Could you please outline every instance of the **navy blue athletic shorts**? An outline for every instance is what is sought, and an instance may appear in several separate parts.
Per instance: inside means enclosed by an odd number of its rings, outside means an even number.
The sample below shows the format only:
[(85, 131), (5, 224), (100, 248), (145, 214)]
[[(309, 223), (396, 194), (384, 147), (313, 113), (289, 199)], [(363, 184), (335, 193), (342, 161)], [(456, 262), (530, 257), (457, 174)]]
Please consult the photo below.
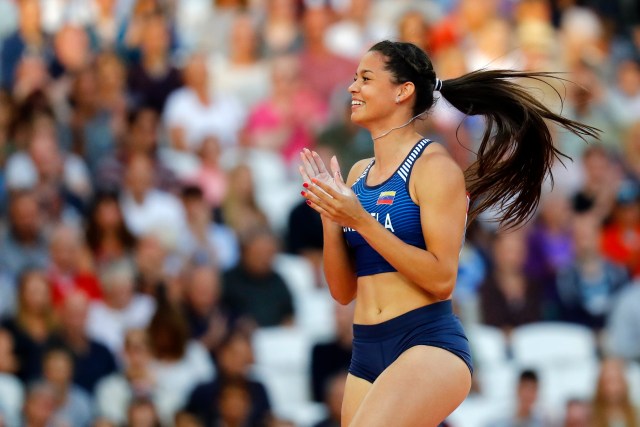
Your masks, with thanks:
[(349, 373), (372, 383), (376, 380), (379, 375), (400, 356), (403, 352), (416, 345), (424, 345), (442, 348), (454, 354), (462, 359), (473, 374), (473, 369), (469, 344), (460, 321), (453, 313), (451, 301), (447, 300), (435, 303), (413, 310), (384, 322), (372, 325), (353, 324), (353, 330), (354, 334), (352, 356)]

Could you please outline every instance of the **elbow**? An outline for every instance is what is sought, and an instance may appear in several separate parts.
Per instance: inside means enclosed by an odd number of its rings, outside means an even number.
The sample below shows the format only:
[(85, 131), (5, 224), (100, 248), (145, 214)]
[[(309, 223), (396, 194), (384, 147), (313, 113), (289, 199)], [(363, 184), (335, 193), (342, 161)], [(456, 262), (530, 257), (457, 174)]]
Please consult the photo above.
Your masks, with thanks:
[(439, 288), (435, 291), (431, 292), (439, 301), (443, 301), (449, 299), (451, 296), (453, 292), (453, 286), (445, 286), (447, 287)]
[(338, 294), (338, 293), (331, 292), (331, 295), (333, 299), (341, 305), (347, 305), (352, 302), (355, 298), (355, 293), (342, 293)]
[(422, 286), (423, 288), (437, 299), (440, 300), (445, 300), (450, 298), (454, 290), (456, 278), (456, 274), (449, 276), (423, 283)]

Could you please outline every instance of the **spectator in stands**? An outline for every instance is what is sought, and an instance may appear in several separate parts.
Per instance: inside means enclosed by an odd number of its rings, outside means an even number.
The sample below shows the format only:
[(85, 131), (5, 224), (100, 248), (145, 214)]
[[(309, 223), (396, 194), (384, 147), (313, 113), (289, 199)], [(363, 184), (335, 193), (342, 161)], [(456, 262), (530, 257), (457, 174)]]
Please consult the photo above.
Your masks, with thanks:
[(332, 375), (325, 384), (323, 396), (323, 402), (325, 403), (328, 410), (328, 416), (323, 420), (313, 426), (315, 427), (341, 427), (341, 409), (344, 393), (344, 389), (347, 377), (347, 371), (341, 371)]
[(197, 54), (190, 57), (187, 61), (183, 71), (185, 86), (172, 92), (168, 99), (163, 119), (165, 125), (169, 132), (172, 147), (177, 151), (193, 153), (197, 151), (206, 137), (213, 136), (217, 138), (224, 149), (237, 145), (238, 133), (244, 124), (244, 109), (237, 99), (231, 95), (224, 93), (213, 92), (209, 85), (209, 71), (205, 56)]
[[(12, 190), (19, 190), (30, 189), (34, 190), (39, 202), (49, 208), (43, 213), (48, 215), (52, 223), (61, 220), (78, 222), (78, 215), (82, 210), (84, 204), (90, 197), (93, 190), (91, 186), (90, 174), (84, 159), (78, 155), (63, 150), (60, 146), (55, 118), (53, 113), (45, 106), (31, 116), (28, 126), (27, 146), (25, 150), (15, 151), (7, 161), (5, 173), (8, 188)], [(58, 197), (60, 206), (53, 205), (48, 197)]]
[(621, 360), (608, 358), (601, 361), (600, 370), (593, 403), (593, 415), (594, 427), (606, 427), (614, 425), (620, 425), (626, 427), (637, 427), (640, 423), (638, 416), (638, 411), (631, 400), (629, 394), (629, 389), (625, 372), (625, 365)]
[(215, 425), (214, 421), (221, 416), (220, 412), (228, 411), (229, 407), (221, 408), (223, 398), (222, 394), (226, 384), (236, 384), (241, 389), (239, 399), (249, 398), (241, 402), (245, 406), (249, 406), (249, 421), (247, 425), (255, 426), (264, 425), (270, 417), (270, 404), (266, 389), (262, 383), (249, 377), (249, 370), (254, 361), (254, 357), (249, 334), (238, 328), (231, 328), (217, 350), (215, 356), (218, 375), (214, 380), (200, 383), (192, 392), (184, 409), (197, 416), (204, 425)]
[[(74, 384), (90, 392), (96, 382), (97, 410), (91, 427), (170, 425), (196, 427), (207, 425), (186, 412), (170, 416), (202, 376), (210, 379), (198, 395), (203, 422), (240, 420), (247, 410), (270, 427), (309, 423), (307, 407), (287, 406), (288, 422), (269, 415), (265, 386), (247, 380), (252, 359), (249, 336), (230, 338), (238, 323), (254, 321), (232, 318), (222, 303), (231, 304), (238, 313), (253, 312), (268, 325), (290, 325), (295, 307), (285, 283), (272, 274), (270, 263), (277, 251), (271, 237), (245, 244), (253, 230), (266, 226), (294, 254), (306, 256), (317, 268), (316, 286), (326, 286), (321, 270), (319, 216), (306, 206), (280, 196), (298, 156), (282, 159), (296, 144), (315, 145), (323, 159), (337, 153), (345, 176), (354, 159), (373, 156), (370, 134), (350, 125), (351, 101), (347, 89), (358, 64), (342, 55), (354, 55), (371, 34), (410, 41), (435, 55), (440, 80), (463, 75), (472, 63), (501, 64), (508, 60), (522, 70), (566, 70), (567, 86), (531, 82), (531, 93), (555, 111), (561, 108), (554, 90), (567, 95), (564, 112), (603, 129), (602, 144), (585, 144), (560, 131), (553, 138), (575, 161), (554, 164), (555, 188), (533, 216), (524, 283), (536, 283), (541, 273), (554, 292), (529, 296), (517, 283), (522, 274), (498, 274), (487, 262), (494, 247), (486, 220), (472, 223), (460, 256), (455, 309), (464, 322), (480, 320), (480, 294), (493, 288), (501, 305), (487, 317), (523, 321), (539, 297), (546, 301), (540, 318), (577, 321), (598, 328), (607, 320), (605, 355), (640, 363), (640, 280), (627, 288), (611, 258), (637, 273), (638, 205), (624, 180), (640, 184), (639, 62), (640, 28), (638, 1), (564, 0), (0, 0), (0, 426), (59, 427), (62, 418), (53, 416), (58, 399), (50, 385), (31, 382), (42, 378), (43, 355), (47, 349), (63, 347), (72, 357)], [(447, 147), (461, 167), (472, 163), (479, 149), (482, 122), (439, 101), (417, 131)], [(316, 409), (324, 391), (338, 391), (340, 383), (325, 379), (348, 362), (351, 345), (350, 306), (336, 308), (336, 338), (315, 345), (307, 380)], [(154, 351), (145, 332), (127, 325), (147, 326), (158, 302), (183, 310), (152, 330)], [(592, 401), (567, 403), (565, 427), (588, 427)], [(123, 353), (115, 354), (93, 339), (94, 333), (108, 335), (117, 329), (117, 343), (125, 336)], [(188, 161), (181, 161), (172, 148), (171, 128), (188, 136)], [(105, 288), (106, 301), (92, 305), (85, 292), (98, 297), (100, 272), (115, 278)], [(502, 268), (520, 263), (521, 242), (496, 263)], [(56, 362), (69, 377), (68, 356), (54, 357)], [(213, 355), (219, 375), (205, 373)], [(337, 399), (327, 407), (337, 422)], [(83, 229), (88, 251), (73, 229)], [(612, 416), (620, 426), (630, 427), (623, 416)], [(256, 147), (277, 147), (276, 153), (252, 150)], [(572, 216), (566, 213), (566, 199), (575, 207)], [(238, 236), (244, 237), (241, 264)], [(621, 227), (620, 218), (637, 218)], [(147, 197), (159, 189), (165, 197)], [(584, 225), (584, 212), (594, 217)]]
[(459, 317), (463, 324), (477, 323), (481, 322), (481, 297), (480, 293), (482, 286), (486, 279), (488, 272), (488, 261), (482, 249), (478, 246), (478, 241), (474, 236), (479, 227), (477, 222), (468, 227), (466, 237), (460, 252), (456, 287), (454, 291), (454, 311)]
[(204, 194), (204, 197), (210, 209), (219, 209), (228, 191), (228, 182), (227, 171), (223, 169), (221, 162), (222, 149), (216, 137), (210, 136), (204, 139), (200, 148), (197, 153), (199, 157), (199, 167), (190, 175), (185, 178), (184, 181), (199, 186)]
[(95, 2), (94, 16), (92, 18), (92, 31), (95, 35), (97, 47), (102, 51), (108, 51), (114, 49), (116, 42), (118, 27), (118, 18), (116, 15), (116, 4), (119, 3), (115, 0), (99, 0)]
[(239, 164), (229, 171), (229, 188), (221, 209), (222, 221), (234, 230), (238, 234), (242, 234), (245, 230), (253, 228), (257, 226), (267, 226), (268, 222), (267, 217), (257, 204), (252, 172), (249, 166), (245, 164)]
[[(227, 93), (237, 97), (244, 110), (249, 110), (258, 102), (267, 97), (270, 89), (269, 69), (268, 63), (260, 57), (260, 35), (257, 31), (256, 19), (248, 13), (240, 13), (235, 16), (232, 22), (230, 37), (230, 47), (228, 55), (214, 54), (211, 63), (212, 77), (210, 86), (220, 93)], [(279, 2), (271, 0), (270, 4), (275, 4)]]
[(432, 29), (432, 51), (438, 53), (448, 48), (456, 46), (463, 46), (472, 40), (475, 40), (478, 34), (486, 25), (489, 22), (498, 15), (498, 3), (493, 2), (481, 4), (472, 0), (463, 0), (448, 9), (448, 16), (436, 23)]
[[(248, 141), (251, 147), (270, 151), (280, 154), (287, 163), (298, 160), (298, 153), (305, 147), (311, 148), (315, 145), (314, 134), (326, 124), (328, 114), (327, 109), (328, 101), (321, 97), (313, 90), (314, 86), (307, 80), (308, 74), (302, 74), (304, 69), (297, 57), (292, 56), (276, 57), (271, 64), (271, 82), (272, 90), (269, 97), (255, 105), (248, 116), (246, 129)], [(334, 76), (335, 70), (328, 74)]]
[(86, 229), (86, 240), (92, 256), (98, 268), (102, 267), (112, 262), (126, 260), (132, 258), (136, 240), (126, 225), (118, 201), (117, 193), (104, 191), (96, 195), (88, 213)]
[(617, 66), (616, 87), (612, 92), (612, 97), (616, 97), (621, 109), (625, 112), (627, 124), (640, 120), (640, 57), (634, 58), (629, 57), (622, 60)]
[(104, 418), (100, 418), (98, 417), (94, 419), (93, 427), (118, 427), (117, 425)]
[(87, 324), (87, 330), (90, 337), (106, 346), (114, 355), (120, 355), (126, 330), (133, 328), (143, 328), (148, 325), (156, 309), (156, 302), (152, 297), (135, 292), (134, 270), (129, 263), (122, 261), (110, 265), (104, 269), (100, 276), (104, 294), (104, 300), (92, 303), (89, 309)]
[(577, 399), (569, 399), (565, 405), (565, 410), (564, 421), (561, 427), (592, 427), (593, 425), (592, 409), (591, 404), (589, 401)]
[(15, 2), (8, 0), (0, 0), (0, 40), (4, 39), (14, 31), (15, 31), (18, 26), (18, 6)]
[(11, 129), (14, 125), (17, 113), (16, 103), (7, 89), (0, 88), (0, 165), (4, 165), (10, 144)]
[(179, 200), (170, 193), (154, 188), (154, 166), (150, 158), (142, 154), (135, 154), (128, 162), (125, 174), (125, 185), (120, 198), (120, 205), (125, 222), (130, 231), (137, 237), (150, 232), (161, 233), (174, 241), (186, 230), (186, 221), (184, 209)]
[(205, 425), (201, 422), (199, 418), (193, 414), (185, 410), (178, 411), (175, 416), (174, 427), (205, 427)]
[(19, 28), (12, 34), (2, 41), (0, 48), (0, 60), (1, 68), (0, 75), (2, 79), (1, 86), (5, 88), (11, 88), (13, 84), (17, 65), (20, 60), (26, 52), (33, 52), (42, 57), (51, 60), (52, 52), (50, 40), (42, 30), (41, 23), (41, 12), (39, 0), (25, 0), (18, 3), (19, 9)]
[(134, 255), (136, 288), (136, 291), (144, 295), (157, 298), (161, 295), (166, 295), (167, 281), (168, 281), (165, 267), (168, 257), (168, 250), (165, 244), (161, 241), (160, 237), (150, 233), (137, 239)]
[(628, 179), (632, 180), (637, 183), (640, 182), (640, 119), (628, 127), (624, 144), (623, 159), (623, 166), (627, 175)]
[(216, 266), (222, 270), (227, 270), (236, 265), (239, 258), (239, 249), (237, 239), (234, 232), (227, 226), (213, 221), (212, 208), (206, 203), (202, 189), (195, 186), (186, 186), (182, 191), (182, 201), (186, 215), (188, 230), (180, 238), (179, 244), (180, 252), (186, 257), (193, 260), (198, 264), (205, 263)]
[(151, 400), (144, 398), (140, 398), (132, 401), (127, 412), (127, 426), (134, 427), (161, 427), (162, 424), (158, 413), (158, 409)]
[[(350, 83), (350, 79), (357, 68), (357, 62), (337, 55), (329, 51), (325, 42), (325, 38), (331, 21), (331, 12), (328, 7), (323, 4), (305, 8), (302, 18), (303, 40), (303, 48), (299, 54), (300, 62), (300, 69), (305, 71), (304, 86), (309, 89), (326, 105), (330, 104), (331, 98), (338, 90), (345, 90)], [(311, 74), (305, 70), (314, 70)]]
[[(596, 69), (586, 58), (580, 58), (578, 62), (570, 69), (572, 84), (567, 87), (567, 95), (563, 110), (567, 118), (587, 123), (598, 128), (602, 131), (599, 141), (614, 152), (620, 152), (621, 148), (622, 134), (625, 125), (624, 120), (625, 115), (620, 105), (614, 102)], [(557, 140), (558, 148), (564, 153), (574, 158), (579, 157), (588, 146), (583, 142), (566, 133), (562, 132), (558, 134)], [(597, 142), (593, 139), (588, 139), (588, 142)]]
[[(109, 125), (111, 133), (116, 141), (121, 141), (126, 130), (127, 110), (126, 77), (127, 68), (121, 59), (112, 51), (107, 50), (99, 54), (95, 61), (95, 70), (98, 82), (96, 98), (102, 111), (106, 112), (110, 119)], [(110, 2), (115, 0), (99, 0)]]
[(636, 278), (631, 285), (620, 291), (610, 312), (607, 321), (607, 329), (606, 333), (607, 341), (606, 349), (610, 355), (630, 361), (635, 361), (640, 362), (640, 312), (637, 308), (640, 303), (640, 282)]
[(334, 9), (338, 16), (326, 29), (325, 42), (329, 50), (339, 56), (347, 58), (357, 61), (366, 51), (373, 44), (382, 36), (379, 23), (371, 19), (371, 11), (376, 2), (369, 0), (353, 0), (338, 10)]
[(520, 372), (517, 388), (517, 398), (515, 411), (508, 417), (487, 424), (487, 427), (550, 427), (552, 424), (547, 415), (536, 406), (539, 390), (539, 381), (537, 373), (532, 370), (527, 369)]
[(177, 411), (183, 407), (189, 395), (199, 382), (211, 380), (215, 375), (215, 368), (205, 347), (198, 341), (190, 339), (188, 325), (181, 310), (166, 301), (161, 300), (157, 310), (149, 325), (148, 330), (153, 358), (151, 365), (151, 371), (155, 379), (158, 392), (155, 400), (159, 416), (163, 423), (171, 423)]
[(28, 426), (45, 427), (51, 425), (55, 422), (54, 417), (56, 409), (56, 404), (57, 398), (55, 389), (52, 385), (42, 382), (36, 382), (30, 384), (28, 388), (23, 409), (23, 415), (21, 425)]
[(222, 306), (230, 311), (231, 317), (244, 316), (250, 317), (260, 326), (271, 326), (291, 324), (294, 312), (292, 295), (284, 280), (273, 268), (273, 262), (278, 250), (278, 244), (276, 237), (268, 227), (257, 227), (247, 231), (240, 236), (241, 256), (238, 266), (223, 274)]
[(103, 159), (99, 164), (95, 179), (98, 190), (115, 191), (121, 189), (125, 180), (125, 171), (130, 160), (139, 155), (145, 155), (150, 159), (153, 165), (153, 183), (155, 187), (165, 191), (173, 191), (177, 185), (176, 178), (172, 171), (165, 166), (161, 158), (158, 139), (158, 113), (147, 107), (133, 110), (128, 114), (122, 142), (114, 154)]
[(1, 327), (0, 328), (0, 425), (6, 426), (18, 425), (25, 392), (24, 386), (15, 375), (18, 369), (18, 360), (15, 354), (15, 347), (13, 337), (9, 331)]
[(313, 346), (311, 356), (311, 384), (313, 399), (318, 402), (324, 401), (328, 397), (326, 393), (329, 387), (329, 381), (338, 373), (348, 370), (351, 360), (352, 342), (353, 338), (352, 321), (355, 304), (344, 305), (334, 304), (334, 315), (336, 327), (336, 336), (332, 341), (324, 343), (317, 343)]
[(618, 293), (628, 282), (628, 274), (623, 267), (604, 258), (600, 251), (598, 223), (592, 216), (584, 214), (576, 218), (573, 225), (573, 235), (575, 251), (575, 259), (571, 264), (559, 271), (557, 279), (557, 290), (560, 313), (560, 319), (585, 325), (599, 331), (603, 328), (606, 317), (610, 312), (614, 300)]
[(182, 80), (179, 72), (171, 63), (169, 52), (171, 38), (166, 17), (160, 13), (156, 12), (151, 14), (143, 20), (140, 43), (141, 55), (140, 63), (132, 65), (129, 70), (128, 81), (128, 87), (134, 107), (139, 108), (143, 106), (151, 107), (159, 113), (162, 112), (169, 94), (182, 85)]
[[(606, 53), (602, 50), (603, 46), (601, 42), (605, 34), (602, 21), (596, 14), (594, 9), (572, 5), (565, 5), (560, 21), (559, 36), (563, 39), (561, 55), (565, 67), (571, 68), (582, 62), (585, 66), (588, 64), (593, 67), (598, 66), (602, 66)], [(585, 89), (594, 90), (593, 86), (584, 86)]]
[(604, 255), (611, 260), (625, 266), (632, 277), (640, 276), (640, 187), (638, 183), (628, 180), (619, 187), (611, 216), (611, 221), (604, 226), (602, 233), (601, 247)]
[(15, 346), (16, 357), (20, 361), (17, 376), (25, 383), (39, 378), (42, 370), (42, 357), (46, 349), (53, 341), (53, 334), (56, 326), (52, 304), (50, 287), (42, 270), (26, 269), (21, 274), (18, 281), (18, 289), (17, 310), (14, 317), (3, 319), (2, 326), (11, 333)]
[(220, 273), (213, 265), (191, 265), (184, 280), (185, 289), (184, 302), (185, 307), (184, 311), (186, 319), (189, 325), (190, 337), (199, 341), (211, 354), (215, 351), (224, 337), (229, 326), (228, 318), (219, 305), (221, 293)]
[(301, 4), (293, 0), (272, 0), (267, 3), (266, 18), (259, 29), (263, 44), (262, 49), (265, 57), (270, 58), (284, 54), (291, 54), (300, 50), (303, 42), (299, 18)]
[(50, 104), (53, 98), (49, 91), (52, 84), (52, 80), (47, 68), (48, 64), (46, 60), (39, 55), (27, 54), (21, 58), (15, 70), (13, 86), (9, 88), (11, 90), (14, 100), (20, 104), (26, 104), (33, 103), (34, 98), (40, 102)]
[(425, 14), (421, 10), (417, 9), (411, 9), (402, 14), (402, 15), (398, 21), (398, 30), (399, 40), (402, 41), (412, 43), (419, 47), (426, 52), (431, 52), (430, 43), (431, 45), (430, 38), (431, 38), (430, 25)]
[(215, 0), (203, 2), (177, 2), (176, 11), (182, 44), (187, 51), (220, 52), (228, 53), (230, 46), (229, 38), (233, 19), (236, 15), (249, 11), (259, 13), (263, 12), (254, 9), (264, 7), (264, 3), (259, 5), (247, 0)]
[(611, 153), (603, 146), (598, 144), (594, 144), (587, 147), (581, 157), (582, 167), (584, 176), (582, 185), (579, 191), (573, 195), (572, 201), (574, 210), (579, 213), (590, 213), (600, 220), (604, 220), (610, 213), (616, 198), (616, 193), (619, 186), (620, 177), (617, 172)]
[(527, 275), (524, 268), (527, 255), (526, 234), (522, 229), (511, 232), (498, 233), (494, 236), (492, 254), (492, 264), (489, 275), (481, 287), (481, 302), (483, 322), (489, 325), (500, 327), (507, 335), (515, 327), (542, 319), (542, 304), (540, 284)]
[(21, 191), (13, 194), (9, 200), (8, 215), (8, 224), (0, 239), (0, 270), (6, 272), (14, 280), (21, 271), (29, 266), (44, 268), (48, 265), (49, 254), (42, 224), (41, 210), (34, 193), (29, 191)]
[(116, 135), (113, 126), (114, 117), (111, 111), (103, 106), (103, 101), (100, 97), (100, 83), (97, 66), (93, 65), (74, 74), (70, 83), (69, 102), (73, 105), (68, 124), (71, 137), (70, 149), (75, 153), (83, 157), (92, 173), (96, 172), (102, 159), (114, 153), (116, 148)]
[(527, 256), (525, 268), (527, 275), (535, 280), (541, 288), (541, 294), (548, 298), (554, 293), (557, 271), (569, 265), (574, 258), (574, 251), (571, 230), (572, 217), (573, 213), (569, 202), (565, 194), (555, 191), (545, 195), (541, 203), (537, 220), (527, 237)]
[(138, 398), (148, 398), (158, 405), (158, 390), (156, 386), (156, 380), (152, 372), (150, 363), (152, 358), (148, 335), (144, 329), (129, 329), (125, 336), (122, 358), (122, 371), (114, 373), (104, 378), (97, 384), (95, 392), (95, 401), (97, 415), (117, 425), (122, 425), (126, 422), (127, 412), (131, 402)]
[[(117, 37), (117, 53), (130, 64), (140, 63), (141, 59), (141, 45), (143, 41), (145, 26), (149, 19), (157, 15), (162, 15), (166, 10), (160, 0), (131, 0), (123, 4), (119, 2), (118, 6), (118, 11), (121, 19), (120, 26)], [(167, 22), (168, 26), (172, 29), (172, 22)], [(171, 31), (172, 43), (174, 34)]]
[(54, 57), (50, 69), (50, 73), (54, 79), (60, 79), (64, 80), (75, 76), (88, 68), (94, 59), (94, 55), (91, 49), (91, 43), (90, 36), (85, 28), (71, 22), (67, 22), (59, 29), (55, 33), (53, 39)]
[(74, 369), (73, 374), (73, 382), (92, 395), (96, 384), (100, 379), (116, 371), (117, 367), (115, 357), (106, 346), (90, 338), (87, 334), (87, 323), (89, 304), (89, 299), (85, 293), (76, 291), (69, 294), (62, 304), (58, 313), (59, 321), (59, 330), (56, 337), (72, 356)]
[(69, 294), (78, 291), (85, 293), (91, 299), (98, 300), (102, 298), (102, 292), (98, 280), (93, 271), (92, 259), (84, 244), (80, 231), (76, 227), (60, 224), (52, 232), (50, 238), (50, 246), (51, 262), (47, 272), (52, 291), (53, 302), (55, 306), (61, 305)]
[(250, 388), (246, 380), (239, 378), (233, 379), (226, 379), (221, 382), (220, 387), (219, 395), (216, 402), (217, 406), (218, 419), (214, 421), (214, 425), (235, 426), (253, 425), (250, 424), (252, 405)]
[(71, 355), (65, 350), (61, 348), (52, 348), (45, 353), (43, 359), (43, 378), (46, 383), (52, 386), (55, 391), (56, 401), (56, 408), (54, 416), (57, 423), (66, 424), (72, 427), (90, 427), (93, 417), (92, 401), (88, 393), (80, 388), (72, 382), (73, 372), (73, 360)]

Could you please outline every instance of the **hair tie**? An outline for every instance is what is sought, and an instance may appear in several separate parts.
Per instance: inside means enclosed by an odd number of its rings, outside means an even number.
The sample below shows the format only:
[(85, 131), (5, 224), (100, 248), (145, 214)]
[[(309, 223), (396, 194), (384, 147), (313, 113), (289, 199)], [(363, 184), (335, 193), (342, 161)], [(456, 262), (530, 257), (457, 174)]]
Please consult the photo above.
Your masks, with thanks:
[(436, 77), (435, 80), (434, 91), (438, 92), (439, 91), (442, 89), (443, 83), (440, 79)]

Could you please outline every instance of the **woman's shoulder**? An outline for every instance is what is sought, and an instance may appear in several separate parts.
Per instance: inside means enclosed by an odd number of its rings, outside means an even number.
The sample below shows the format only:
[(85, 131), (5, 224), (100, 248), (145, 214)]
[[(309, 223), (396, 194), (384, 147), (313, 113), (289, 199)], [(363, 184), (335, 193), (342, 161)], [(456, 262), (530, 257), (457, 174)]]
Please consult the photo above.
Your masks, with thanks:
[(431, 143), (424, 151), (422, 155), (415, 162), (412, 174), (420, 176), (420, 181), (444, 183), (448, 182), (455, 183), (460, 181), (464, 182), (464, 174), (462, 169), (449, 153), (445, 147), (438, 143)]
[(364, 171), (367, 166), (375, 159), (371, 157), (369, 158), (362, 159), (356, 162), (351, 168), (347, 178), (346, 185), (352, 185), (355, 181)]

